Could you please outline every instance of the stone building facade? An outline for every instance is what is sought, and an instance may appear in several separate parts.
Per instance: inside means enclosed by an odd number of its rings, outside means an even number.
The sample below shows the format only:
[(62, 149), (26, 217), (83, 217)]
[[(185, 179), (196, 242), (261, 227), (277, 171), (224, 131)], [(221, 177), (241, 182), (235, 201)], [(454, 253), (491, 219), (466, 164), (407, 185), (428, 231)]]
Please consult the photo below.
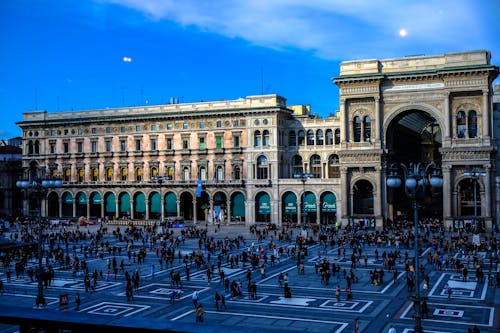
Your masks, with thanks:
[[(335, 222), (364, 224), (370, 227), (380, 227), (386, 222), (405, 218), (409, 212), (407, 200), (385, 186), (389, 165), (436, 162), (442, 168), (444, 185), (422, 209), (422, 216), (438, 218), (451, 227), (468, 222), (475, 211), (487, 228), (491, 228), (494, 213), (498, 210), (495, 204), (496, 147), (493, 132), (492, 83), (498, 74), (498, 68), (490, 63), (490, 54), (486, 50), (383, 60), (348, 61), (341, 64), (340, 75), (331, 80), (340, 88), (340, 109), (336, 116), (322, 118), (311, 115), (308, 105), (288, 106), (284, 97), (276, 95), (249, 96), (238, 100), (163, 105), (71, 112), (26, 112), (18, 124), (23, 130), (23, 165), (36, 160), (46, 175), (63, 177), (64, 188), (51, 190), (42, 209), (47, 216), (77, 216), (142, 219), (159, 219), (162, 208), (166, 217), (180, 217), (198, 222), (245, 223), (301, 223), (326, 224)], [(472, 167), (486, 175), (473, 181), (463, 174)]]

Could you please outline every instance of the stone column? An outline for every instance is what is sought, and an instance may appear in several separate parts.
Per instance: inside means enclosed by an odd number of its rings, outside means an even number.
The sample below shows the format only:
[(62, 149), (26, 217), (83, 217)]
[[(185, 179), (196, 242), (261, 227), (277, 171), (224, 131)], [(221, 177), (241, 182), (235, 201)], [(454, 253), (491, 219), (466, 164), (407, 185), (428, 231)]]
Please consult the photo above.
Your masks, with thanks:
[(73, 196), (72, 203), (72, 216), (75, 217), (76, 217), (76, 198), (77, 197)]
[(193, 210), (193, 220), (194, 224), (197, 224), (198, 220), (197, 222), (197, 215), (196, 202), (197, 204), (196, 196), (195, 196), (192, 202)]
[(105, 216), (105, 211), (104, 200), (104, 196), (101, 196), (101, 201), (100, 205), (101, 217), (104, 218)]
[[(177, 206), (176, 211), (177, 215), (175, 216), (180, 217), (180, 200), (178, 196), (175, 197), (177, 197), (176, 202), (176, 208)], [(163, 206), (165, 202), (162, 202), (162, 204)]]
[(482, 114), (483, 126), (483, 138), (489, 138), (490, 136), (490, 117), (489, 98), (489, 94), (488, 90), (483, 90), (483, 99), (482, 106), (483, 110)]
[(317, 197), (316, 206), (317, 206), (316, 213), (316, 224), (319, 225), (321, 224), (321, 201), (319, 197)]
[(485, 166), (485, 171), (486, 175), (484, 178), (484, 193), (485, 194), (481, 193), (481, 213), (482, 217), (490, 218), (492, 215), (491, 209), (492, 205), (491, 200), (491, 167), (492, 166), (489, 165)]
[(450, 95), (449, 92), (445, 92), (444, 103), (444, 114), (445, 122), (444, 127), (445, 127), (442, 132), (444, 135), (444, 141), (446, 142), (450, 142), (451, 140), (451, 132), (452, 128), (451, 124), (450, 105), (450, 98), (449, 100)]
[[(451, 200), (454, 200), (452, 193), (451, 165), (445, 165), (442, 167), (443, 177), (443, 186), (442, 190), (443, 198), (443, 216), (445, 220), (452, 217), (452, 204)], [(455, 214), (456, 216), (456, 211)]]
[(134, 216), (134, 201), (132, 197), (131, 196), (130, 203), (130, 218), (132, 219), (136, 218)]
[(383, 189), (382, 188), (384, 185), (382, 181), (383, 174), (381, 165), (375, 168), (376, 172), (375, 183), (376, 192), (373, 193), (374, 203), (374, 213), (375, 217), (379, 217), (382, 216)]
[(348, 217), (348, 203), (350, 196), (349, 185), (347, 179), (347, 167), (340, 167), (341, 175), (341, 186), (343, 187), (342, 192), (343, 197), (341, 203), (341, 210), (342, 216), (339, 216), (339, 218), (344, 219), (343, 224), (343, 225), (347, 225), (348, 223), (347, 219)]
[[(150, 209), (149, 204), (149, 200), (147, 197), (145, 200), (145, 207), (146, 205), (145, 210), (146, 208), (145, 215), (145, 219), (148, 220), (149, 220), (149, 211)], [(161, 217), (161, 213), (160, 211), (160, 215)]]
[(115, 219), (119, 219), (120, 215), (119, 204), (119, 200), (117, 196), (115, 196), (115, 215), (116, 213)]
[(382, 117), (380, 113), (380, 99), (379, 95), (374, 97), (375, 101), (375, 120), (374, 118), (375, 126), (375, 141), (380, 141), (381, 135), (382, 121), (383, 121)]
[(86, 207), (86, 215), (89, 220), (90, 216), (90, 196), (87, 200)]
[(342, 98), (340, 100), (340, 108), (339, 112), (341, 117), (341, 125), (340, 129), (341, 133), (341, 144), (347, 142), (348, 122), (348, 118), (346, 108), (346, 100)]
[(231, 211), (231, 201), (229, 196), (226, 201), (227, 216), (226, 221), (226, 225), (228, 225), (230, 224), (232, 212)]

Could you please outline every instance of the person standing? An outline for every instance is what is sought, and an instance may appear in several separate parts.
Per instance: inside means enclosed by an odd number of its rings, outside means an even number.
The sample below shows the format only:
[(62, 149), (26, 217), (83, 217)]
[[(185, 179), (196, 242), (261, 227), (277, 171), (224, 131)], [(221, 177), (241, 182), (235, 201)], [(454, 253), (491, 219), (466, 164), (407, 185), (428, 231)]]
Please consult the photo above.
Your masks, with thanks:
[(353, 328), (353, 333), (358, 333), (359, 331), (359, 317), (357, 317), (354, 319)]
[(396, 333), (396, 330), (392, 324), (391, 324), (389, 328), (388, 333)]
[(75, 306), (76, 304), (75, 310), (78, 311), (79, 311), (80, 304), (81, 302), (80, 295), (79, 291), (77, 291), (75, 297)]
[(200, 322), (200, 323), (204, 321), (203, 318), (204, 313), (204, 309), (202, 305), (203, 304), (199, 304), (196, 308), (196, 322)]
[(216, 310), (218, 311), (220, 310), (219, 305), (220, 300), (221, 298), (218, 292), (216, 290), (215, 293), (214, 297)]

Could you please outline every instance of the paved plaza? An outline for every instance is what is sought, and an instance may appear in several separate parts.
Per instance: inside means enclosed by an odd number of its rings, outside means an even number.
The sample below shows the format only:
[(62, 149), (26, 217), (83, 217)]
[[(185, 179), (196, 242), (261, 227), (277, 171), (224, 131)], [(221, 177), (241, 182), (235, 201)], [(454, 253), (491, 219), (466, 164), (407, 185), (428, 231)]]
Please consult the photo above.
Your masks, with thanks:
[[(117, 226), (110, 226), (102, 241), (122, 250), (112, 253), (100, 250), (97, 256), (85, 252), (86, 241), (79, 241), (75, 247), (76, 256), (87, 263), (91, 274), (95, 270), (104, 274), (97, 277), (95, 289), (86, 290), (83, 275), (74, 273), (69, 269), (54, 263), (54, 277), (49, 287), (44, 290), (47, 304), (43, 309), (36, 309), (37, 282), (24, 273), (16, 278), (13, 262), (9, 268), (13, 274), (8, 278), (6, 268), (2, 266), (0, 274), (4, 289), (0, 299), (0, 309), (14, 309), (19, 312), (42, 311), (64, 314), (81, 314), (88, 321), (127, 318), (139, 321), (160, 320), (199, 332), (200, 327), (221, 326), (227, 331), (236, 331), (239, 326), (263, 331), (270, 330), (320, 332), (353, 332), (355, 320), (359, 325), (359, 332), (387, 332), (391, 323), (398, 332), (413, 332), (413, 305), (410, 301), (403, 253), (407, 252), (410, 259), (414, 250), (392, 246), (362, 246), (362, 258), (354, 268), (351, 262), (352, 248), (348, 245), (324, 246), (316, 242), (307, 246), (307, 256), (302, 260), (303, 272), (297, 269), (297, 257), (285, 253), (272, 263), (269, 258), (274, 250), (270, 243), (281, 249), (293, 248), (300, 229), (291, 229), (291, 238), (279, 240), (272, 231), (260, 240), (244, 226), (223, 226), (218, 232), (214, 226), (208, 226), (208, 237), (214, 237), (214, 241), (240, 236), (244, 241), (227, 252), (233, 255), (247, 253), (266, 254), (265, 274), (261, 274), (263, 259), (254, 268), (247, 262), (244, 267), (241, 262), (231, 264), (223, 255), (220, 265), (226, 280), (242, 283), (242, 294), (233, 298), (217, 270), (219, 249), (210, 255), (210, 263), (198, 267), (190, 263), (189, 280), (186, 275), (186, 264), (178, 257), (198, 251), (199, 238), (188, 238), (176, 248), (172, 267), (158, 261), (157, 246), (145, 246), (147, 250), (144, 262), (139, 263), (135, 255), (128, 257), (127, 243), (111, 234)], [(470, 266), (470, 274), (465, 282), (462, 274), (449, 266), (437, 271), (427, 260), (429, 247), (424, 249), (419, 261), (426, 267), (421, 277), (421, 293), (427, 300), (428, 314), (422, 321), (425, 332), (445, 333), (466, 332), (475, 325), (483, 332), (500, 332), (500, 288), (488, 273), (489, 269), (498, 270), (489, 252), (476, 253), (486, 272), (484, 281), (475, 276), (472, 262), (468, 263), (463, 252), (452, 255)], [(124, 262), (124, 269), (131, 274), (137, 270), (140, 276), (139, 285), (133, 293), (133, 299), (127, 300), (124, 272), (106, 274), (109, 263), (114, 257), (118, 263)], [(395, 263), (397, 271), (386, 269), (383, 281), (374, 285), (370, 279), (370, 270), (383, 268), (382, 253), (398, 250), (402, 255)], [(327, 284), (321, 279), (318, 268), (325, 260), (342, 268), (337, 274), (332, 274)], [(197, 322), (192, 296), (196, 290), (199, 294), (199, 301), (205, 310), (203, 323)], [(351, 285), (352, 298), (347, 299), (345, 271), (349, 276), (352, 267), (355, 277)], [(285, 281), (291, 289), (291, 297), (285, 297), (284, 288), (280, 284), (280, 275), (287, 277)], [(217, 310), (214, 299), (215, 291), (225, 297), (225, 308), (220, 304)], [(19, 331), (15, 326), (2, 325), (0, 333), (9, 333)], [(130, 247), (130, 253), (138, 253), (143, 244), (136, 240)], [(172, 282), (172, 271), (180, 273), (182, 287)], [(62, 294), (68, 294), (69, 304), (61, 308), (59, 299)], [(251, 295), (247, 287), (248, 275), (257, 288)], [(94, 232), (98, 226), (80, 227), (83, 231)], [(36, 258), (29, 258), (28, 267), (36, 268)], [(78, 308), (74, 301), (77, 291), (82, 299)], [(207, 272), (213, 264), (215, 269), (210, 281)], [(176, 228), (173, 237), (179, 237), (181, 229)], [(342, 288), (338, 300), (336, 294), (336, 286)], [(208, 251), (202, 246), (203, 255), (207, 259)], [(424, 278), (427, 274), (429, 283), (424, 287)], [(176, 292), (172, 302), (172, 291)], [(309, 236), (316, 237), (309, 230)]]

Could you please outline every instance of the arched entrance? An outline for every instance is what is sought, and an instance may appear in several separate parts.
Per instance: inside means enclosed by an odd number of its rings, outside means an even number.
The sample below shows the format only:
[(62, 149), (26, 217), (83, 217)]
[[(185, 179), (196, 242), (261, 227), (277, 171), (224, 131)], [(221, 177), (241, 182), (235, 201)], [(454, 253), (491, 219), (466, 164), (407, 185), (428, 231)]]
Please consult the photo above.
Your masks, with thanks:
[(297, 223), (297, 217), (298, 213), (297, 206), (297, 197), (295, 193), (291, 192), (285, 192), (282, 198), (282, 210), (283, 222), (286, 223)]
[(110, 192), (109, 192), (104, 195), (105, 207), (105, 216), (111, 219), (114, 219), (118, 217), (117, 215), (116, 208), (116, 197), (114, 193)]
[(177, 215), (177, 197), (175, 193), (173, 192), (168, 192), (165, 197), (165, 216), (168, 217), (176, 217)]
[(47, 216), (52, 217), (58, 217), (59, 215), (59, 209), (58, 211), (59, 203), (58, 205), (59, 200), (58, 195), (56, 192), (52, 192), (48, 194), (47, 199), (48, 200), (47, 205)]
[(62, 216), (69, 217), (73, 217), (73, 197), (71, 193), (69, 192), (65, 192), (62, 196)]
[(145, 218), (146, 208), (146, 198), (144, 193), (140, 192), (134, 195), (134, 219), (143, 219)]
[(89, 197), (90, 198), (89, 202), (90, 206), (90, 216), (101, 217), (101, 204), (102, 202), (100, 193), (96, 192), (92, 192)]
[(245, 198), (244, 194), (240, 192), (236, 192), (231, 195), (231, 220), (237, 222), (244, 222), (245, 220)]
[[(404, 164), (408, 166), (413, 163), (422, 163), (426, 164), (431, 163), (441, 164), (441, 155), (439, 151), (442, 144), (442, 133), (439, 121), (430, 114), (431, 110), (426, 111), (415, 109), (409, 109), (401, 112), (394, 117), (390, 122), (387, 128), (386, 137), (387, 157), (387, 165), (398, 164)], [(395, 189), (386, 187), (387, 195), (387, 217), (392, 221), (406, 219), (411, 219), (412, 213), (411, 201), (405, 194), (404, 186)], [(442, 193), (442, 189), (434, 189), (419, 201), (419, 214), (420, 218), (437, 218), (442, 219), (443, 215)]]
[(255, 200), (256, 204), (255, 209), (256, 222), (270, 222), (271, 212), (270, 197), (268, 193), (264, 192), (259, 192), (256, 196)]
[(78, 192), (76, 195), (76, 204), (75, 206), (76, 210), (76, 214), (74, 214), (78, 217), (82, 216), (86, 217), (87, 215), (87, 198), (86, 194), (82, 192)]
[(180, 216), (184, 217), (185, 220), (193, 220), (193, 195), (189, 192), (182, 192), (180, 196)]
[(227, 197), (225, 193), (219, 191), (214, 194), (213, 199), (213, 205), (214, 205), (212, 213), (213, 213), (214, 223), (224, 223), (227, 219)]

